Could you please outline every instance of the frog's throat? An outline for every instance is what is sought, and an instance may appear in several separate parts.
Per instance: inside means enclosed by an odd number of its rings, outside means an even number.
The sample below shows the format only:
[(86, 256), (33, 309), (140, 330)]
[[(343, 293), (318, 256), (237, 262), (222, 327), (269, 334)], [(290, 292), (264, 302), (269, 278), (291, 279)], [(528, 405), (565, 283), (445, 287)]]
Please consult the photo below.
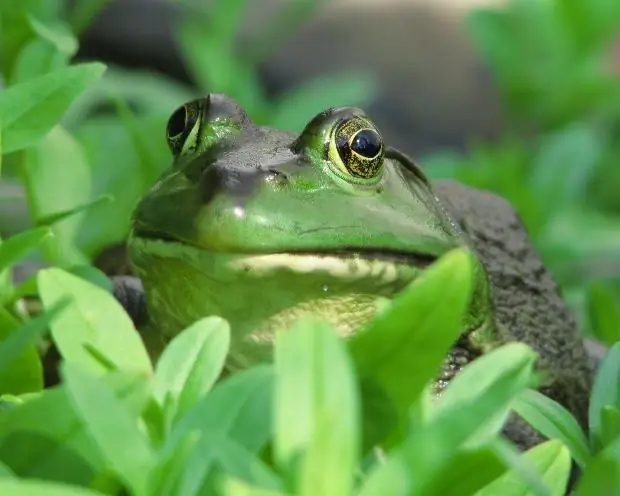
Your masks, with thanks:
[(130, 244), (130, 254), (136, 274), (141, 278), (146, 292), (149, 315), (155, 327), (168, 336), (172, 336), (198, 319), (211, 315), (217, 315), (229, 320), (232, 330), (231, 359), (234, 363), (229, 368), (245, 367), (269, 354), (271, 341), (276, 330), (289, 328), (299, 317), (309, 314), (318, 315), (332, 325), (342, 335), (351, 334), (373, 318), (380, 309), (422, 272), (423, 268), (392, 261), (318, 254), (289, 254), (253, 255), (210, 252), (183, 244), (134, 238)]

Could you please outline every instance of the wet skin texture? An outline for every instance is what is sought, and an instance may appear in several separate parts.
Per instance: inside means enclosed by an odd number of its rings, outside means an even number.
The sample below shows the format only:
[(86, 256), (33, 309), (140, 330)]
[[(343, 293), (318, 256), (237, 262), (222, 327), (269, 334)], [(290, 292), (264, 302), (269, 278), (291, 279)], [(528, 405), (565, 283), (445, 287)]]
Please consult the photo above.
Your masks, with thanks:
[[(153, 336), (166, 340), (202, 316), (217, 314), (230, 321), (233, 334), (228, 370), (239, 369), (269, 358), (272, 333), (307, 312), (323, 316), (345, 336), (357, 330), (436, 258), (458, 246), (470, 246), (482, 264), (477, 267), (474, 296), (463, 324), (463, 337), (456, 345), (437, 384), (438, 392), (461, 366), (498, 343), (513, 340), (527, 342), (541, 354), (541, 365), (549, 379), (544, 391), (572, 410), (584, 424), (591, 377), (586, 354), (574, 322), (512, 209), (498, 197), (446, 182), (432, 187), (412, 160), (388, 146), (367, 116), (355, 108), (330, 109), (316, 116), (299, 136), (252, 124), (238, 104), (221, 95), (211, 95), (184, 105), (171, 116), (166, 134), (175, 162), (136, 207), (129, 247), (134, 269), (144, 288), (129, 279), (118, 280), (116, 294), (136, 319), (142, 318)], [(514, 419), (505, 432), (523, 448), (539, 440), (531, 430)]]

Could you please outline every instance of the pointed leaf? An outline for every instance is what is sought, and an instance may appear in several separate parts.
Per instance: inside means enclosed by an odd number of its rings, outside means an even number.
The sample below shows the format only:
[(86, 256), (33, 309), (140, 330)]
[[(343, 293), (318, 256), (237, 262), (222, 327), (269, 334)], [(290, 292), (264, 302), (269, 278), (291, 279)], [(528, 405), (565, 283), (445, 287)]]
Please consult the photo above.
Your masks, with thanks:
[(253, 487), (233, 477), (225, 477), (225, 478), (222, 484), (222, 494), (229, 496), (289, 496), (287, 493), (269, 490)]
[[(20, 477), (60, 480), (70, 483), (85, 485), (90, 483), (95, 473), (107, 469), (95, 444), (83, 421), (76, 413), (69, 395), (64, 387), (45, 390), (33, 397), (16, 403), (11, 410), (0, 411), (0, 459)], [(111, 388), (118, 399), (137, 417), (150, 392), (145, 386), (144, 377), (112, 374), (105, 377), (105, 383)]]
[(538, 392), (533, 390), (525, 390), (513, 404), (514, 411), (547, 438), (552, 439), (558, 439), (568, 447), (572, 456), (581, 468), (585, 468), (591, 457), (587, 440), (579, 424), (572, 414), (560, 404)]
[(505, 473), (507, 469), (503, 462), (491, 448), (487, 446), (476, 447), (476, 448), (458, 451), (452, 459), (450, 467), (441, 477), (436, 477), (425, 490), (426, 494), (460, 496), (469, 496)]
[(601, 411), (604, 406), (610, 406), (620, 408), (620, 343), (616, 343), (610, 349), (600, 365), (595, 378), (591, 395), (588, 415), (589, 419), (589, 426), (590, 434), (596, 443), (600, 443), (601, 431)]
[(154, 381), (154, 395), (158, 402), (168, 410), (167, 415), (170, 420), (181, 417), (201, 398), (209, 391), (221, 373), (230, 343), (230, 326), (226, 321), (218, 317), (207, 317), (195, 323), (175, 337), (165, 348), (157, 363)]
[[(565, 496), (571, 465), (570, 452), (559, 440), (550, 440), (532, 448), (523, 455), (538, 471), (541, 475), (543, 480), (549, 488), (549, 495)], [(476, 493), (476, 496), (529, 496), (533, 491), (521, 478), (516, 472), (510, 471)]]
[[(204, 433), (200, 441), (195, 447), (192, 454), (188, 459), (181, 483), (177, 489), (176, 495), (180, 496), (198, 494), (216, 494), (215, 482), (222, 471), (226, 474), (256, 484), (265, 489), (274, 490), (281, 490), (283, 485), (276, 473), (264, 463), (261, 459), (233, 440), (217, 434)], [(219, 469), (217, 471), (211, 470), (215, 468)]]
[[(435, 414), (449, 409), (458, 410), (464, 401), (465, 405), (471, 398), (477, 396), (482, 397), (493, 383), (505, 374), (512, 374), (520, 385), (528, 385), (528, 378), (531, 378), (531, 372), (535, 358), (532, 349), (521, 343), (511, 343), (500, 347), (485, 355), (478, 358), (460, 371), (443, 392), (441, 398), (435, 405)], [(511, 411), (511, 404), (507, 404), (492, 421), (482, 424), (472, 437), (469, 443), (483, 444), (500, 432)]]
[(16, 476), (15, 475), (5, 464), (1, 463), (0, 464), (0, 479), (5, 478), (13, 478)]
[(75, 65), (42, 75), (23, 83), (5, 89), (0, 95), (0, 114), (3, 118), (0, 122), (0, 132), (3, 137), (3, 153), (7, 154), (29, 147), (49, 132), (60, 119), (71, 103), (89, 86), (101, 77), (105, 69), (104, 65), (97, 63), (88, 63)]
[(14, 496), (101, 496), (102, 493), (82, 487), (69, 485), (64, 483), (56, 482), (47, 482), (31, 480), (18, 479), (0, 478), (0, 494), (4, 494)]
[[(406, 466), (408, 476), (406, 494), (426, 494), (427, 487), (437, 484), (437, 479), (444, 477), (444, 473), (449, 470), (458, 448), (462, 448), (480, 427), (504, 412), (515, 396), (526, 388), (532, 375), (536, 356), (533, 350), (523, 344), (515, 343), (503, 347), (514, 346), (522, 348), (522, 352), (509, 354), (510, 363), (498, 370), (488, 370), (493, 375), (493, 379), (484, 391), (475, 392), (468, 398), (464, 398), (444, 408), (437, 408), (425, 423), (410, 430), (405, 442), (396, 452)], [(382, 479), (381, 467), (369, 475), (367, 484), (374, 488), (379, 487), (374, 478)], [(501, 346), (489, 354), (503, 354)], [(526, 369), (530, 374), (524, 373)]]
[[(425, 386), (436, 378), (447, 354), (462, 331), (462, 319), (470, 297), (473, 259), (466, 250), (453, 250), (427, 269), (385, 310), (376, 317), (370, 324), (351, 339), (349, 344), (359, 377), (365, 385), (364, 402), (368, 403), (373, 395), (384, 396), (381, 400), (394, 407), (397, 420), (403, 429), (403, 420), (409, 407), (418, 400)], [(373, 418), (370, 422), (385, 422), (385, 418)], [(415, 363), (415, 373), (411, 372), (411, 363)]]
[(584, 471), (574, 491), (575, 496), (608, 495), (613, 495), (620, 494), (620, 465), (618, 461), (620, 458), (620, 438), (615, 438), (617, 439), (608, 445), (593, 458)]
[(45, 312), (19, 326), (14, 326), (15, 322), (13, 318), (5, 313), (0, 313), (0, 335), (3, 339), (0, 343), (0, 394), (7, 393), (18, 394), (40, 390), (43, 386), (42, 367), (35, 342), (38, 336), (47, 331), (49, 325), (55, 321), (63, 310), (68, 306), (68, 300), (59, 300)]
[(37, 278), (40, 296), (45, 308), (49, 308), (61, 299), (70, 298), (74, 302), (55, 319), (51, 326), (53, 338), (63, 358), (83, 366), (91, 371), (100, 373), (112, 369), (140, 372), (152, 374), (151, 362), (143, 343), (130, 318), (111, 293), (59, 268), (48, 268), (40, 271)]
[(608, 406), (604, 406), (601, 410), (601, 443), (603, 447), (609, 445), (617, 438), (620, 433), (620, 410), (614, 407)]
[(74, 215), (102, 204), (110, 202), (114, 200), (114, 197), (110, 195), (102, 195), (91, 201), (63, 211), (46, 215), (37, 219), (37, 225), (52, 225)]
[(177, 445), (192, 431), (214, 433), (233, 439), (253, 453), (264, 447), (271, 434), (271, 416), (273, 371), (270, 366), (263, 365), (234, 374), (218, 384), (204, 397), (193, 405), (187, 412), (174, 426), (170, 435), (166, 440), (161, 450), (162, 455), (165, 456), (175, 450)]
[(45, 227), (40, 227), (25, 231), (10, 237), (0, 243), (0, 271), (10, 267), (27, 255), (36, 248), (48, 237), (52, 235), (51, 229)]
[(78, 366), (71, 363), (64, 363), (62, 367), (62, 376), (76, 410), (86, 424), (86, 427), (93, 437), (109, 467), (117, 474), (136, 496), (147, 494), (150, 470), (155, 466), (155, 454), (148, 440), (139, 429), (137, 420), (123, 404), (116, 397), (112, 390), (101, 380), (85, 371)]
[[(64, 128), (57, 125), (44, 137), (26, 151), (22, 176), (32, 217), (37, 221), (48, 216), (54, 216), (60, 212), (73, 211), (73, 215), (58, 219), (50, 227), (56, 236), (43, 246), (44, 259), (54, 265), (66, 265), (83, 264), (89, 262), (77, 242), (86, 211), (75, 212), (81, 206), (90, 202), (93, 185), (92, 170), (83, 149), (78, 141)], [(60, 172), (63, 178), (63, 189), (56, 187)]]
[[(275, 408), (275, 453), (278, 465), (285, 470), (300, 469), (300, 495), (327, 494), (349, 494), (352, 489), (352, 475), (358, 459), (360, 446), (359, 431), (359, 406), (352, 364), (344, 343), (327, 324), (312, 318), (302, 319), (288, 332), (282, 332), (277, 335), (275, 349), (276, 381)], [(300, 467), (294, 467), (293, 463), (300, 454), (304, 455)]]

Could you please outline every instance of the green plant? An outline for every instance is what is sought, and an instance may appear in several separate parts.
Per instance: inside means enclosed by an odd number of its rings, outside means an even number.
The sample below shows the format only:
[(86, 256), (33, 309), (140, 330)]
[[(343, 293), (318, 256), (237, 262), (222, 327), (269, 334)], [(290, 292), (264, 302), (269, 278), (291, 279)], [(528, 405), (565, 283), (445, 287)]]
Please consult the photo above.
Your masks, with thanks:
[[(500, 192), (517, 206), (546, 260), (579, 309), (585, 300), (584, 329), (612, 347), (598, 372), (590, 404), (588, 435), (564, 408), (536, 391), (535, 351), (519, 343), (502, 346), (464, 368), (438, 400), (432, 396), (431, 383), (458, 334), (460, 319), (470, 291), (470, 258), (465, 252), (453, 252), (438, 262), (354, 338), (344, 343), (325, 323), (309, 318), (276, 335), (274, 361), (219, 380), (234, 330), (216, 316), (198, 321), (175, 338), (155, 363), (128, 317), (110, 293), (110, 280), (90, 264), (102, 247), (124, 240), (133, 203), (170, 162), (161, 130), (172, 108), (199, 93), (169, 80), (92, 63), (72, 64), (78, 35), (107, 1), (30, 0), (0, 3), (1, 42), (0, 153), (3, 180), (19, 182), (25, 193), (32, 223), (0, 242), (0, 493), (61, 495), (126, 494), (326, 495), (503, 494), (565, 494), (572, 460), (582, 471), (576, 490), (577, 495), (620, 493), (619, 409), (620, 314), (614, 281), (603, 281), (594, 266), (602, 253), (618, 253), (618, 203), (611, 195), (620, 176), (614, 168), (619, 92), (616, 78), (601, 70), (606, 44), (619, 24), (617, 2), (610, 0), (555, 2), (515, 1), (504, 11), (481, 11), (473, 16), (471, 29), (498, 79), (513, 124), (501, 144), (476, 144), (468, 157), (434, 157), (428, 171)], [(319, 2), (298, 2), (255, 45), (257, 52), (242, 60), (230, 47), (244, 1), (217, 1), (210, 12), (190, 2), (176, 37), (201, 93), (219, 90), (237, 98), (258, 122), (296, 130), (313, 114), (330, 105), (360, 103), (371, 94), (372, 82), (358, 75), (318, 80), (272, 103), (263, 93), (254, 67), (296, 17)], [(523, 454), (501, 436), (501, 428), (512, 410), (550, 439)], [(60, 385), (44, 389), (42, 357), (50, 340), (62, 355)], [(36, 257), (51, 265), (17, 285), (10, 276), (15, 264)], [(27, 305), (33, 295), (42, 301), (42, 314)], [(539, 137), (522, 140), (524, 131), (539, 130)], [(197, 29), (205, 22), (218, 29)]]
[(610, 50), (620, 25), (620, 6), (614, 0), (568, 1), (511, 0), (506, 6), (475, 9), (469, 16), (467, 25), (473, 41), (496, 81), (507, 116), (505, 135), (496, 143), (473, 142), (469, 153), (463, 157), (443, 153), (432, 156), (424, 161), (431, 176), (456, 178), (473, 186), (497, 192), (513, 204), (523, 219), (536, 246), (583, 322), (586, 318), (586, 288), (603, 280), (620, 281), (620, 267), (616, 262), (620, 248), (620, 232), (617, 228), (620, 214), (617, 191), (620, 187), (620, 173), (617, 164), (620, 148), (617, 132), (620, 114), (620, 76), (609, 69)]
[[(547, 411), (530, 402), (536, 412), (563, 428), (562, 435), (521, 455), (499, 433), (514, 401), (536, 384), (534, 352), (523, 344), (506, 344), (466, 367), (435, 402), (430, 387), (447, 351), (458, 337), (461, 317), (468, 303), (472, 262), (467, 252), (457, 251), (442, 258), (357, 336), (345, 344), (325, 323), (312, 319), (301, 320), (293, 329), (276, 335), (274, 364), (257, 366), (216, 383), (228, 352), (230, 329), (224, 320), (212, 316), (196, 323), (175, 338), (154, 366), (125, 312), (107, 291), (55, 267), (40, 271), (37, 279), (46, 313), (31, 323), (29, 332), (18, 332), (0, 345), (1, 368), (4, 372), (19, 349), (50, 323), (53, 339), (62, 354), (62, 385), (23, 397), (5, 397), (0, 417), (0, 462), (4, 468), (0, 488), (13, 494), (34, 490), (73, 494), (81, 486), (85, 494), (117, 494), (121, 487), (133, 495), (162, 494), (360, 494), (485, 494), (501, 494), (506, 484), (539, 494), (564, 494), (570, 467), (570, 452), (581, 464), (585, 450), (578, 442), (580, 431), (559, 407), (545, 403)], [(601, 374), (614, 380), (615, 357), (609, 359)], [(593, 412), (617, 400), (603, 396), (596, 399)], [(402, 381), (412, 362), (419, 364), (412, 381)], [(439, 292), (446, 307), (436, 304)]]

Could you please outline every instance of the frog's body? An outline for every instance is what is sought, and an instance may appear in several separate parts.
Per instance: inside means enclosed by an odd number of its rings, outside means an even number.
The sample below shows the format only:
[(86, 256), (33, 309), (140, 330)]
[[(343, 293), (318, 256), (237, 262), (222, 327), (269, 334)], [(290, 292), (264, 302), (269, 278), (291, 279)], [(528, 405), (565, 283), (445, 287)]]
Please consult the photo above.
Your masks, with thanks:
[[(421, 171), (405, 156), (385, 146), (377, 129), (361, 111), (351, 108), (330, 109), (313, 119), (299, 137), (252, 124), (239, 106), (223, 96), (213, 95), (187, 104), (171, 117), (167, 135), (176, 162), (139, 204), (134, 215), (130, 245), (133, 264), (145, 287), (152, 325), (169, 337), (205, 315), (216, 314), (230, 321), (234, 336), (228, 368), (245, 367), (268, 356), (270, 339), (276, 329), (285, 328), (305, 312), (322, 316), (345, 335), (355, 332), (434, 260), (450, 250), (465, 244), (465, 239), (438, 202)], [(490, 310), (485, 273), (479, 270), (475, 299), (464, 326), (472, 337), (490, 329)]]
[[(136, 207), (129, 246), (133, 267), (143, 283), (151, 326), (168, 338), (203, 316), (217, 314), (229, 320), (233, 333), (228, 369), (245, 367), (269, 357), (273, 331), (286, 327), (304, 313), (318, 314), (333, 324), (344, 336), (356, 331), (438, 257), (457, 247), (470, 246), (471, 241), (451, 215), (458, 217), (459, 209), (449, 214), (438, 200), (425, 176), (410, 159), (385, 145), (379, 131), (361, 111), (351, 108), (330, 109), (316, 116), (299, 136), (255, 125), (235, 102), (218, 94), (181, 106), (170, 119), (167, 134), (176, 161)], [(496, 343), (512, 339), (528, 342), (539, 351), (551, 381), (562, 385), (562, 391), (555, 395), (582, 420), (588, 385), (586, 355), (573, 322), (549, 341), (558, 344), (554, 350), (544, 343), (544, 329), (527, 330), (518, 316), (513, 322), (499, 322), (493, 316), (489, 280), (481, 262), (475, 271), (475, 289), (463, 327), (463, 336), (437, 385), (441, 386), (465, 362)], [(500, 315), (539, 312), (539, 306), (529, 306), (529, 297), (543, 301), (537, 289), (528, 287), (525, 303), (519, 288), (514, 303), (510, 291), (500, 287)], [(571, 354), (575, 370), (566, 369), (567, 347)], [(474, 236), (473, 250), (480, 253), (479, 239)], [(506, 281), (493, 272), (493, 284)], [(486, 253), (492, 257), (499, 240)], [(517, 286), (520, 275), (511, 274)], [(484, 208), (475, 215), (488, 215)], [(538, 326), (544, 318), (531, 321)]]

